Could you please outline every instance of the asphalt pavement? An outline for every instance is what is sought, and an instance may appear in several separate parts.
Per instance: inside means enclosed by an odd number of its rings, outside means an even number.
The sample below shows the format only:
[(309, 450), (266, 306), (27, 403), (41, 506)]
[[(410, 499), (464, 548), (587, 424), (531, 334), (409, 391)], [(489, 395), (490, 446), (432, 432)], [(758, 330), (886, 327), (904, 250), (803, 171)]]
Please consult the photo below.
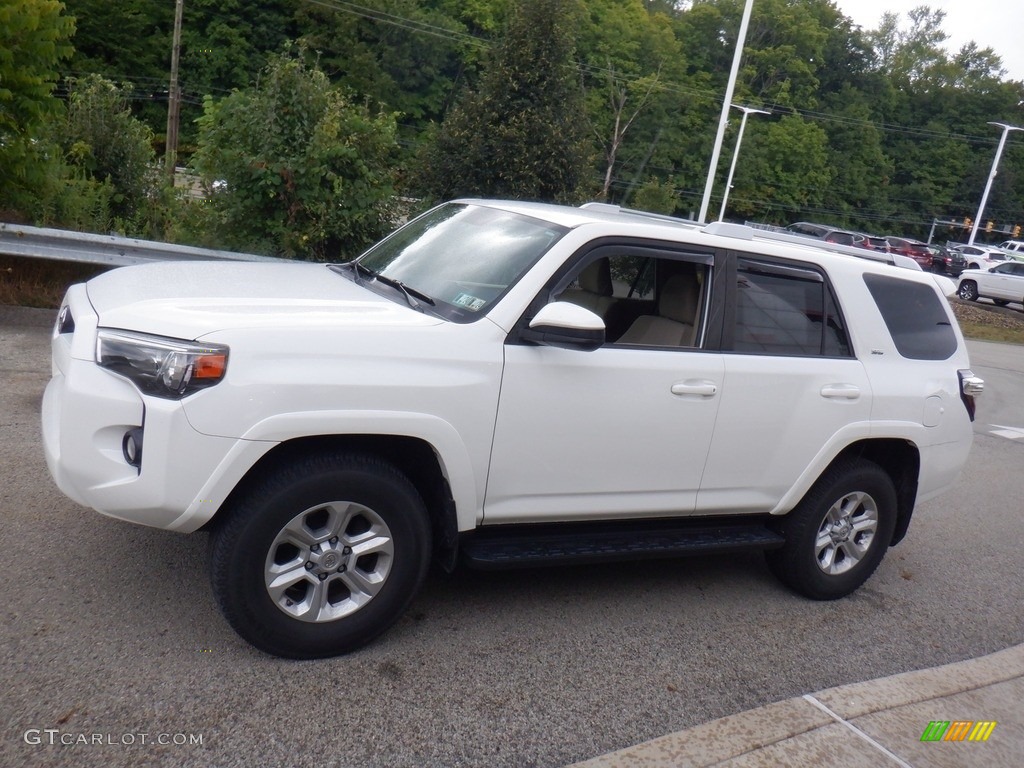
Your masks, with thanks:
[[(1024, 515), (1024, 349), (1005, 345), (970, 344), (975, 369), (990, 385), (979, 407), (975, 444), (966, 473), (952, 491), (919, 507), (907, 539), (890, 553), (869, 583), (850, 598), (825, 604), (802, 599), (779, 587), (757, 554), (502, 573), (433, 574), (407, 616), (379, 641), (348, 657), (316, 662), (287, 662), (255, 652), (232, 632), (215, 608), (205, 574), (206, 535), (180, 535), (109, 520), (64, 498), (48, 478), (39, 443), (39, 402), (49, 373), (48, 336), (53, 313), (0, 307), (0, 544), (9, 557), (1, 590), (7, 618), (0, 627), (1, 766), (254, 766), (562, 766), (610, 755), (766, 707), (814, 697), (855, 725), (868, 716), (824, 695), (832, 689), (989, 656), (1024, 642)], [(971, 756), (1004, 748), (1024, 757), (1020, 697), (1004, 713), (965, 699), (908, 715), (902, 736), (917, 740), (930, 721), (999, 721), (986, 744), (924, 744)], [(915, 766), (1006, 763), (942, 763), (934, 751), (903, 757)]]

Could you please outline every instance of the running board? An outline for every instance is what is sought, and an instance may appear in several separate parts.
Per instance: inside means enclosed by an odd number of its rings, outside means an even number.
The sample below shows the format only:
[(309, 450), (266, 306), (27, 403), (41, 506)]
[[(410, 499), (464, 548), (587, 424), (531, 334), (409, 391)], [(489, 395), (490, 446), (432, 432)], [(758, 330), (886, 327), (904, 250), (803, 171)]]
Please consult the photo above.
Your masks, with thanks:
[(470, 567), (489, 570), (580, 563), (592, 563), (622, 560), (663, 558), (781, 547), (786, 542), (782, 535), (769, 529), (763, 518), (727, 519), (712, 521), (706, 518), (693, 524), (677, 520), (616, 523), (583, 523), (555, 525), (498, 525), (482, 527), (464, 537), (460, 546), (461, 557)]

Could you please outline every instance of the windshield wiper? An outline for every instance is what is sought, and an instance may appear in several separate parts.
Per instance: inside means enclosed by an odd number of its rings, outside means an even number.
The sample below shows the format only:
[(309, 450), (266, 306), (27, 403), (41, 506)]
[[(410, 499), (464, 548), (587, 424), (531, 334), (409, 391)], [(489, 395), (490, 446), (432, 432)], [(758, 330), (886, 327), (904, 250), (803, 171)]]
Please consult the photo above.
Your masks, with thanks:
[[(399, 290), (413, 309), (421, 310), (420, 301), (431, 306), (435, 306), (435, 301), (429, 296), (417, 290), (406, 285), (400, 281), (383, 275), (379, 273), (375, 273), (375, 279)], [(364, 266), (362, 269), (369, 271)]]
[(409, 287), (400, 281), (383, 275), (363, 265), (358, 261), (352, 261), (339, 265), (328, 265), (332, 270), (349, 269), (357, 280), (361, 275), (366, 279), (379, 281), (401, 292), (409, 305), (414, 309), (421, 310), (420, 301), (430, 306), (435, 306), (435, 300), (428, 295), (414, 288)]
[(327, 266), (334, 271), (348, 270), (352, 271), (357, 280), (360, 274), (369, 279), (377, 278), (377, 273), (361, 264), (357, 261), (350, 261), (340, 264), (328, 264)]

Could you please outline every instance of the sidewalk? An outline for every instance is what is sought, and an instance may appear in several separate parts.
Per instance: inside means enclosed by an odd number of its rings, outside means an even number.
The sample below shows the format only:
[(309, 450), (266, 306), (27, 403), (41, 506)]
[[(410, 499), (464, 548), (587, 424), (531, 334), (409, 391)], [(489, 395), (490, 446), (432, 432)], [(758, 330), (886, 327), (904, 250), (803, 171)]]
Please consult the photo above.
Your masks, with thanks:
[[(749, 768), (775, 766), (833, 766), (837, 768), (874, 768), (878, 766), (1019, 768), (1024, 762), (1024, 644), (985, 657), (871, 681), (847, 685), (760, 707), (577, 764), (572, 768), (677, 768), (685, 766), (718, 766), (722, 768)], [(945, 732), (952, 736), (974, 730), (966, 722), (997, 722), (987, 741), (922, 741), (922, 736), (932, 721), (965, 722), (958, 730), (953, 726)]]

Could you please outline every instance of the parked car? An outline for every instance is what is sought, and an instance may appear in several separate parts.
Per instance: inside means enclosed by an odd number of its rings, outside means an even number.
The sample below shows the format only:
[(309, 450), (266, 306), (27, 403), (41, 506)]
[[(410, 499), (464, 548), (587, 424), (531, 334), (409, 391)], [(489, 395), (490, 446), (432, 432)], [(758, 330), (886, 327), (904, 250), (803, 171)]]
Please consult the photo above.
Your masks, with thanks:
[(950, 250), (944, 246), (937, 244), (929, 244), (928, 248), (932, 255), (932, 267), (934, 271), (954, 277), (958, 277), (966, 267), (966, 260), (963, 254), (957, 251)]
[(807, 242), (791, 243), (738, 224), (697, 225), (602, 207), (592, 208), (460, 199), (419, 216), (349, 264), (171, 262), (116, 269), (68, 290), (52, 334), (52, 371), (42, 402), (43, 439), (48, 470), (68, 497), (115, 518), (178, 532), (210, 530), (209, 568), (214, 597), (230, 625), (257, 648), (284, 657), (312, 658), (344, 654), (369, 642), (403, 616), (432, 564), (496, 568), (760, 549), (782, 583), (813, 600), (839, 599), (859, 588), (906, 533), (916, 504), (940, 494), (956, 481), (971, 448), (975, 401), (984, 384), (971, 372), (964, 339), (939, 284), (947, 279)]
[(887, 253), (892, 252), (888, 242), (884, 237), (859, 233), (861, 240), (855, 244), (869, 250)]
[(973, 270), (962, 276), (959, 282), (957, 294), (961, 299), (972, 301), (982, 298), (992, 299), (998, 306), (1005, 306), (1012, 302), (1021, 303), (1024, 309), (1024, 263), (1013, 260), (1001, 263), (986, 269)]
[(924, 270), (931, 270), (933, 267), (933, 258), (927, 244), (920, 241), (907, 238), (892, 236), (888, 236), (885, 238), (892, 252), (913, 258)]
[(1024, 261), (1024, 241), (1009, 240), (999, 244), (998, 248), (1001, 250), (1013, 259), (1020, 261)]
[(796, 222), (786, 227), (787, 231), (797, 234), (813, 237), (832, 243), (843, 245), (853, 245), (860, 246), (866, 236), (834, 227), (808, 222)]
[(986, 246), (955, 244), (949, 248), (964, 255), (965, 261), (965, 269), (984, 269), (1006, 261), (1010, 258), (1007, 253), (997, 248)]
[(795, 233), (812, 237), (823, 238), (830, 232), (838, 230), (837, 228), (827, 225), (819, 224), (811, 222), (795, 222), (784, 228), (788, 231)]

